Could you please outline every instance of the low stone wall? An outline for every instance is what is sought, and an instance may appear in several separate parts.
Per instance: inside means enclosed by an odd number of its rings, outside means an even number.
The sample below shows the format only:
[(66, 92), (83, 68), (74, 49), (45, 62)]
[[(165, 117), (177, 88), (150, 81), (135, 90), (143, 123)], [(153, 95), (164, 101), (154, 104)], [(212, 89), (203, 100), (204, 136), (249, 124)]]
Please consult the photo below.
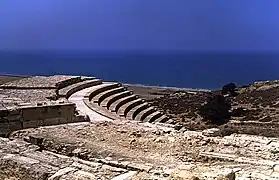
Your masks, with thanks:
[(62, 124), (71, 123), (75, 122), (88, 121), (88, 119), (84, 118), (83, 119), (79, 117), (75, 116), (75, 104), (71, 103), (67, 103), (61, 104), (50, 104), (38, 106), (33, 106), (29, 105), (21, 107), (8, 107), (0, 106), (0, 136), (5, 136), (13, 131), (23, 129), (30, 128), (34, 128), (42, 126), (46, 126)]

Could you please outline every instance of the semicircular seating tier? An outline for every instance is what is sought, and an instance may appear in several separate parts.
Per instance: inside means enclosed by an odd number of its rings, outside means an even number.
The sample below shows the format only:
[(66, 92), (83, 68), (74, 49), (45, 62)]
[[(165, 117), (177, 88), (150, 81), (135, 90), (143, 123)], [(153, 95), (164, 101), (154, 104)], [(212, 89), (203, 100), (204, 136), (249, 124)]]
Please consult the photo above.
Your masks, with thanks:
[(91, 78), (93, 79), (87, 79), (81, 82), (75, 83), (65, 87), (59, 90), (59, 96), (68, 98), (74, 93), (83, 89), (90, 88), (90, 91), (85, 94), (83, 101), (90, 109), (102, 115), (114, 120), (119, 119), (133, 120), (143, 122), (153, 122), (168, 123), (172, 121), (169, 118), (161, 112), (157, 110), (157, 108), (152, 106), (138, 95), (133, 94), (133, 92), (128, 90), (120, 83), (114, 82), (104, 82), (99, 79)]

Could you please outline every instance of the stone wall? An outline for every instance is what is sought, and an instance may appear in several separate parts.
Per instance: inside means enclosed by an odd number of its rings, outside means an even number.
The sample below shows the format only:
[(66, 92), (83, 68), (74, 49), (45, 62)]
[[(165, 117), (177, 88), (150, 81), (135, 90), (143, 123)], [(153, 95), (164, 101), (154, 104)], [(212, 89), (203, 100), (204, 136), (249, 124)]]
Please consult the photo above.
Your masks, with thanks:
[(8, 107), (0, 106), (0, 136), (4, 136), (8, 134), (13, 131), (28, 128), (35, 128), (41, 126), (45, 126), (62, 124), (71, 123), (79, 121), (87, 121), (86, 118), (81, 119), (80, 116), (78, 119), (75, 115), (75, 104), (71, 103), (66, 103), (62, 104), (50, 104), (37, 106), (31, 105), (20, 107), (19, 106), (15, 107)]

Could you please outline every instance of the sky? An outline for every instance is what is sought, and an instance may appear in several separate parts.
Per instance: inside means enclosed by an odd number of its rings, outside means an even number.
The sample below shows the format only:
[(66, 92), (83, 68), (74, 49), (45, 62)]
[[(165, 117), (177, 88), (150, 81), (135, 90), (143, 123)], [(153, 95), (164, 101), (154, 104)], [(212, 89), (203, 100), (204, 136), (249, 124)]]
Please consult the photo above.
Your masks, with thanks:
[(211, 51), (251, 51), (279, 51), (279, 0), (0, 0), (0, 50), (165, 50), (175, 50), (190, 51), (194, 50)]

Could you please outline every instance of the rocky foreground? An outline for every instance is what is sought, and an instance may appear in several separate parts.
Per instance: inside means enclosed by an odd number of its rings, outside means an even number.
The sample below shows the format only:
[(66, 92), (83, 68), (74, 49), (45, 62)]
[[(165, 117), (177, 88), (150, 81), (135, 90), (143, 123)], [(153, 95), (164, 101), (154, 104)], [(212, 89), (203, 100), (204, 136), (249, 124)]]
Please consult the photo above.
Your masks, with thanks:
[[(143, 97), (171, 117), (175, 125), (158, 123), (145, 123), (133, 121), (116, 120), (111, 122), (94, 123), (88, 122), (68, 124), (26, 129), (15, 131), (6, 138), (0, 138), (0, 180), (67, 180), (78, 179), (83, 180), (87, 179), (140, 180), (150, 179), (191, 180), (235, 180), (279, 179), (279, 135), (278, 131), (279, 109), (279, 81), (255, 83), (245, 87), (237, 88), (238, 96), (230, 98), (232, 106), (230, 119), (221, 125), (214, 124), (203, 119), (199, 113), (199, 109), (208, 99), (212, 92), (204, 91), (190, 91), (152, 87), (126, 86)], [(50, 78), (36, 77), (31, 83), (25, 79), (8, 83), (6, 88), (1, 89), (1, 103), (5, 104), (31, 102), (40, 100), (47, 101), (53, 100), (56, 86)], [(23, 89), (19, 86), (20, 92), (7, 87), (14, 87), (13, 83), (30, 87), (35, 86), (43, 90)], [(69, 78), (65, 76), (56, 76), (54, 80), (58, 81)], [(47, 85), (41, 81), (47, 80)]]
[(233, 134), (229, 136), (221, 137), (219, 133), (218, 129), (212, 129), (201, 132), (191, 131), (178, 131), (174, 128), (161, 125), (135, 123), (125, 122), (112, 122), (95, 124), (84, 123), (46, 127), (17, 131), (10, 136), (11, 142), (7, 139), (0, 139), (1, 153), (0, 160), (1, 164), (0, 177), (26, 179), (107, 179), (120, 178), (126, 176), (130, 179), (224, 179), (228, 180), (239, 179), (278, 179), (279, 175), (279, 143), (278, 139), (257, 136)]

